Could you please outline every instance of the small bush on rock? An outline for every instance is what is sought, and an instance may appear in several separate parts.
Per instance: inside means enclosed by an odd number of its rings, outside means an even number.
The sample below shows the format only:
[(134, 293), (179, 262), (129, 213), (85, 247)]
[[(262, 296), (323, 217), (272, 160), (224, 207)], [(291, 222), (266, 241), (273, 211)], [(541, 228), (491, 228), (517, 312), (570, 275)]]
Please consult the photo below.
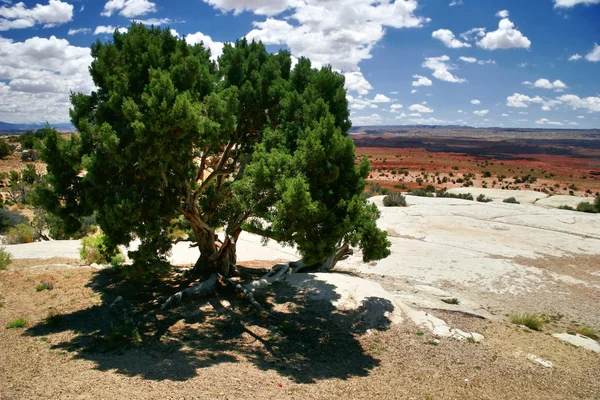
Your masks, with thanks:
[(572, 207), (567, 205), (562, 205), (557, 208), (563, 210), (568, 210), (572, 211), (576, 210)]
[(479, 202), (488, 203), (493, 201), (492, 199), (487, 197), (483, 194), (481, 194), (475, 199)]
[(389, 207), (406, 207), (407, 205), (405, 196), (404, 196), (399, 193), (391, 193), (384, 197), (383, 202), (384, 206)]
[(576, 210), (580, 212), (591, 213), (596, 213), (600, 212), (600, 210), (597, 208), (592, 204), (588, 202), (583, 202), (579, 203), (576, 209)]
[(508, 198), (503, 200), (504, 203), (516, 204), (520, 204), (516, 199), (515, 197), (510, 197)]
[(421, 197), (433, 197), (433, 194), (422, 189), (417, 189), (419, 190), (411, 191), (410, 190), (409, 195)]

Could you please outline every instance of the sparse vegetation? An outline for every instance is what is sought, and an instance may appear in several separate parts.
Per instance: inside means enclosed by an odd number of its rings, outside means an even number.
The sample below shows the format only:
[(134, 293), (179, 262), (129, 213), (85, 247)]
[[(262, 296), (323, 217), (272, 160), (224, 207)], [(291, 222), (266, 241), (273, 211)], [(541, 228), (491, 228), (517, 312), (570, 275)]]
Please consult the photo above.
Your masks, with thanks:
[(448, 192), (446, 188), (443, 188), (436, 192), (436, 197), (445, 198), (453, 198), (467, 200), (474, 200), (474, 198), (472, 194), (468, 193), (457, 193), (459, 194)]
[(576, 329), (575, 332), (581, 335), (588, 337), (592, 339), (597, 340), (600, 338), (598, 335), (597, 331), (592, 328), (588, 326), (583, 326)]
[(34, 241), (35, 231), (31, 226), (25, 223), (20, 223), (14, 227), (9, 229), (6, 235), (6, 239), (8, 244), (15, 244), (30, 243)]
[(481, 194), (475, 199), (479, 202), (488, 203), (493, 201), (492, 199), (487, 197), (483, 194)]
[(409, 195), (421, 197), (434, 197), (433, 193), (431, 192), (429, 192), (423, 189), (417, 189), (419, 190), (409, 191), (408, 193)]
[(54, 286), (52, 282), (47, 282), (43, 281), (39, 283), (41, 284), (36, 285), (36, 291), (40, 292), (46, 290), (51, 290), (55, 287)]
[(9, 156), (13, 153), (13, 150), (10, 144), (4, 140), (0, 139), (0, 159), (2, 159)]
[(399, 193), (392, 193), (387, 195), (383, 198), (383, 202), (384, 206), (389, 207), (405, 207), (407, 206), (406, 197)]
[(62, 314), (54, 310), (50, 310), (47, 316), (44, 320), (45, 324), (48, 326), (56, 326), (60, 324), (64, 317)]
[(6, 233), (9, 229), (14, 227), (20, 224), (27, 223), (28, 221), (26, 217), (15, 211), (11, 211), (4, 208), (0, 208), (0, 233)]
[[(103, 264), (112, 263), (113, 259), (116, 264), (122, 261), (123, 257), (116, 248), (107, 246), (106, 237), (104, 234), (99, 234), (92, 236), (88, 236), (82, 239), (81, 243), (80, 254), (81, 259), (90, 264), (94, 263)], [(120, 259), (116, 257), (121, 256)]]
[(516, 204), (520, 204), (516, 199), (515, 197), (510, 197), (503, 200), (503, 203)]
[(6, 269), (7, 266), (11, 263), (12, 259), (12, 257), (10, 253), (4, 248), (0, 248), (0, 270)]
[(529, 328), (537, 331), (540, 330), (544, 322), (543, 318), (540, 315), (531, 313), (519, 313), (511, 315), (511, 323), (518, 325), (523, 325)]
[(26, 320), (23, 318), (19, 318), (15, 320), (6, 325), (6, 328), (9, 329), (22, 328), (26, 326), (27, 324)]
[(576, 211), (588, 213), (599, 213), (600, 211), (595, 205), (588, 202), (582, 202), (577, 205)]

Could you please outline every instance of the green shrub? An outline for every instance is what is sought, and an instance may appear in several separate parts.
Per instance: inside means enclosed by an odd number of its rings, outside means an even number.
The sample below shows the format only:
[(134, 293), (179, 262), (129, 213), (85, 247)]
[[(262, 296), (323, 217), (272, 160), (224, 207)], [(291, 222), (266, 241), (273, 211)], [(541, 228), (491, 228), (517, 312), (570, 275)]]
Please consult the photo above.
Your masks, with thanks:
[(35, 287), (36, 291), (40, 292), (41, 291), (48, 290), (52, 290), (53, 288), (53, 283), (51, 282), (45, 282), (43, 281)]
[(488, 203), (494, 201), (490, 198), (488, 198), (483, 194), (481, 194), (475, 199), (479, 202)]
[(504, 203), (516, 204), (520, 204), (516, 199), (515, 197), (510, 197), (508, 198), (503, 200)]
[(392, 193), (384, 197), (383, 202), (384, 206), (389, 207), (406, 207), (407, 205), (405, 196), (404, 196), (399, 193)]
[(7, 233), (7, 243), (12, 244), (31, 243), (34, 241), (35, 231), (32, 227), (25, 223), (21, 223), (12, 228), (9, 229)]
[(486, 178), (490, 178), (491, 176), (491, 172), (489, 171), (484, 171), (483, 173), (483, 177)]
[(576, 329), (575, 332), (579, 334), (596, 340), (599, 339), (598, 333), (592, 328), (588, 326), (583, 326)]
[(4, 158), (11, 155), (13, 152), (13, 150), (11, 146), (4, 140), (0, 140), (0, 159)]
[(113, 258), (119, 254), (118, 250), (115, 248), (109, 248), (106, 243), (106, 238), (104, 234), (99, 234), (97, 235), (84, 237), (81, 242), (81, 246), (79, 250), (81, 259), (90, 264), (94, 263), (101, 264), (105, 264), (110, 263)]
[(443, 188), (436, 192), (436, 196), (442, 198), (454, 198), (468, 200), (474, 200), (473, 195), (469, 193), (466, 193), (456, 194), (448, 192), (446, 188)]
[(576, 210), (580, 212), (591, 213), (598, 213), (600, 210), (598, 209), (592, 204), (588, 202), (582, 202), (577, 205), (577, 206)]
[(540, 330), (544, 322), (542, 317), (540, 315), (528, 313), (518, 313), (511, 316), (511, 322), (514, 324), (527, 326), (529, 328), (535, 330)]
[(417, 189), (419, 190), (411, 191), (410, 190), (409, 195), (421, 197), (433, 197), (433, 194), (422, 189)]
[(11, 254), (7, 252), (5, 248), (0, 248), (0, 270), (2, 270), (6, 268), (11, 262), (12, 258)]
[(562, 205), (557, 208), (559, 209), (566, 210), (570, 210), (572, 211), (576, 210), (572, 207), (567, 205)]
[(6, 233), (8, 229), (17, 226), (18, 224), (27, 223), (27, 218), (19, 213), (15, 211), (11, 211), (4, 208), (0, 208), (0, 233)]
[(10, 322), (12, 323), (7, 324), (6, 328), (8, 329), (21, 328), (25, 327), (27, 323), (25, 319), (21, 318), (18, 318), (17, 320)]

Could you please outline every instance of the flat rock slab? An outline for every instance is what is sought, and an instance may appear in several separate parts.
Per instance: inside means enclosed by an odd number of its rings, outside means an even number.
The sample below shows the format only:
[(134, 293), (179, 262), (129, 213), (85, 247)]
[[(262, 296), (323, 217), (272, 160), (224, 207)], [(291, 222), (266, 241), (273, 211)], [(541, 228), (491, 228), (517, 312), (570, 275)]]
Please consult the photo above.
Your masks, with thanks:
[(314, 299), (330, 301), (332, 305), (341, 311), (354, 310), (361, 310), (361, 317), (372, 327), (386, 323), (397, 324), (403, 321), (402, 314), (397, 302), (392, 295), (388, 292), (378, 283), (349, 275), (330, 273), (298, 273), (286, 276), (286, 282), (299, 289), (304, 290), (306, 294)]
[(542, 199), (538, 200), (534, 205), (540, 206), (557, 208), (561, 206), (568, 206), (574, 208), (576, 208), (579, 203), (584, 202), (594, 203), (595, 198), (591, 197), (586, 197), (563, 195), (555, 195)]
[(596, 341), (588, 337), (577, 334), (561, 333), (563, 334), (554, 334), (552, 335), (562, 341), (566, 342), (575, 346), (579, 347), (596, 352), (596, 353), (600, 353), (600, 344)]

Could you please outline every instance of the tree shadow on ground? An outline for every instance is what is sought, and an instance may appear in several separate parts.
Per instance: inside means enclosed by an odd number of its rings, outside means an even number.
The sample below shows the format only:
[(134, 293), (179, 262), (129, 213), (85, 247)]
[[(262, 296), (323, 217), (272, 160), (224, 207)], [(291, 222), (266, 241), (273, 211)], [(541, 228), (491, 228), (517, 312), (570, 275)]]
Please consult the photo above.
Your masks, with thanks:
[(95, 362), (97, 369), (152, 380), (169, 380), (182, 381), (195, 377), (200, 369), (223, 363), (248, 362), (262, 370), (273, 370), (297, 382), (308, 383), (331, 378), (346, 379), (353, 376), (365, 376), (380, 363), (363, 349), (358, 336), (371, 328), (387, 329), (391, 323), (384, 313), (394, 309), (388, 300), (374, 297), (366, 299), (358, 309), (345, 311), (337, 310), (328, 299), (335, 300), (339, 298), (333, 286), (308, 275), (301, 290), (279, 281), (254, 295), (269, 313), (268, 318), (256, 312), (247, 300), (222, 289), (208, 304), (206, 299), (197, 299), (185, 302), (173, 309), (160, 313), (157, 298), (162, 300), (174, 292), (173, 282), (165, 281), (148, 287), (123, 279), (118, 269), (104, 269), (95, 274), (87, 286), (101, 295), (102, 303), (38, 324), (23, 333), (30, 336), (43, 336), (59, 332), (72, 331), (77, 333), (73, 339), (52, 346), (53, 349), (75, 352), (74, 357)]

